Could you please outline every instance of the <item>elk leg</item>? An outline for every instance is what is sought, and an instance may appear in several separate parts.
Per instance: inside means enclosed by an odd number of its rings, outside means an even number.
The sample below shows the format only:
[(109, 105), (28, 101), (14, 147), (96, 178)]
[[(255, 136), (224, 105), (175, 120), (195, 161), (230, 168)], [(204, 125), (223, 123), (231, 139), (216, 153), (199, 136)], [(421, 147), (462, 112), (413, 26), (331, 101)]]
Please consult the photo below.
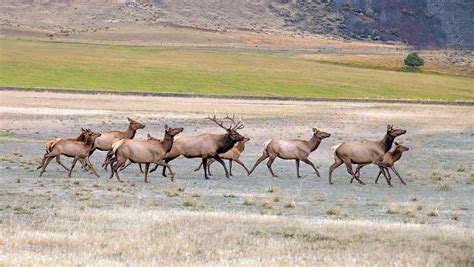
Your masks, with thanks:
[(232, 171), (232, 161), (234, 160), (230, 159), (229, 162), (229, 172), (230, 176), (233, 176)]
[(53, 158), (54, 157), (47, 157), (46, 162), (43, 164), (42, 169), (40, 173), (39, 177), (41, 177), (45, 170), (48, 165)]
[(89, 159), (89, 158), (88, 156), (85, 160), (87, 164), (87, 166), (89, 166), (92, 171), (95, 175), (96, 177), (100, 177), (98, 173), (96, 171)]
[(333, 184), (332, 181), (332, 172), (341, 165), (343, 164), (343, 162), (340, 158), (336, 156), (335, 158), (335, 162), (330, 166), (329, 171), (329, 184)]
[[(166, 171), (166, 167), (164, 166), (163, 165), (162, 175), (163, 177), (167, 177), (165, 171)], [(158, 168), (159, 164), (156, 164), (154, 168), (150, 171), (150, 173), (155, 171)], [(164, 160), (165, 162), (166, 163), (167, 163), (176, 158), (176, 157), (172, 158), (169, 158)]]
[(208, 174), (209, 176), (213, 176), (213, 174), (211, 172), (210, 165), (216, 161), (212, 158), (210, 159), (208, 159), (207, 164)]
[(250, 171), (248, 175), (250, 175), (260, 163), (264, 160), (269, 157), (268, 153), (264, 152), (262, 155), (256, 162)]
[(203, 166), (202, 161), (196, 169), (194, 169), (195, 172), (199, 170), (200, 170), (200, 169), (202, 166), (202, 164)]
[(45, 153), (42, 159), (40, 164), (37, 168), (37, 170), (38, 170), (42, 168), (46, 160), (47, 159), (46, 154), (50, 153), (48, 152), (46, 153)]
[(299, 171), (300, 164), (300, 160), (298, 159), (295, 160), (296, 164), (297, 178), (301, 178)]
[(319, 172), (315, 166), (310, 160), (306, 158), (307, 159), (303, 159), (302, 161), (311, 166), (315, 171), (318, 177), (320, 177), (320, 173)]
[(128, 166), (132, 164), (132, 163), (130, 160), (128, 163), (120, 168), (120, 171), (122, 171), (128, 167)]
[(249, 170), (247, 168), (243, 163), (244, 162), (242, 162), (238, 159), (234, 159), (236, 160), (232, 160), (239, 164), (247, 171), (248, 175), (250, 174)]
[(392, 170), (398, 177), (402, 183), (403, 185), (407, 185), (406, 184), (399, 174), (397, 170), (393, 167), (390, 167), (391, 170), (392, 168)]
[(230, 178), (229, 173), (226, 166), (224, 162), (219, 156), (220, 155), (216, 155), (214, 158), (217, 162), (221, 163), (221, 164), (223, 167), (225, 171), (225, 174), (228, 179)]
[[(356, 169), (355, 174), (354, 176), (356, 177), (360, 177), (360, 169), (365, 165), (358, 164)], [(354, 177), (352, 177), (350, 181), (350, 183), (352, 183), (354, 179)]]
[(387, 168), (387, 170), (383, 167), (381, 167), (382, 174), (383, 174), (389, 186), (392, 186), (391, 181), (391, 177), (389, 172)]
[(146, 163), (145, 166), (145, 177), (144, 181), (145, 183), (149, 183), (147, 179), (147, 177), (149, 169), (150, 163)]
[(68, 177), (71, 178), (72, 170), (73, 170), (78, 159), (76, 156), (73, 161), (69, 172)]
[(270, 158), (267, 162), (267, 166), (269, 170), (273, 177), (277, 177), (279, 176), (275, 175), (271, 167), (271, 166), (276, 158), (277, 157), (270, 157)]
[(60, 155), (58, 155), (54, 158), (56, 158), (56, 162), (61, 166), (67, 171), (69, 171), (69, 167), (68, 169), (64, 164), (63, 165), (60, 159)]
[(376, 185), (378, 182), (379, 178), (382, 173), (382, 170), (379, 170), (379, 172), (376, 178), (375, 183)]
[[(115, 173), (115, 175), (120, 183), (124, 182), (123, 181), (120, 177), (118, 173), (119, 168), (125, 164), (125, 162), (121, 162), (117, 160), (117, 161), (114, 167), (112, 168), (114, 173)], [(109, 177), (112, 178), (112, 177), (113, 176)]]
[(357, 177), (355, 172), (353, 172), (352, 167), (352, 163), (348, 160), (343, 160), (346, 166), (348, 173), (352, 175), (352, 179), (356, 179), (360, 184), (364, 185), (366, 184), (362, 181), (361, 181), (359, 177)]
[(207, 158), (202, 158), (202, 163), (204, 171), (205, 177), (205, 179), (209, 179), (207, 172)]

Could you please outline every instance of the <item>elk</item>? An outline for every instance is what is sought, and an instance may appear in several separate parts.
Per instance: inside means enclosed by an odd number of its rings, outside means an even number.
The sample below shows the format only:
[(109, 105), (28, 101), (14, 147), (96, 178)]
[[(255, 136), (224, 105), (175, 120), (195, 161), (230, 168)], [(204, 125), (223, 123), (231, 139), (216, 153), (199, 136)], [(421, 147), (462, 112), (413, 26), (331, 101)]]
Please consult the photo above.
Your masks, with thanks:
[[(402, 184), (406, 185), (406, 184), (397, 171), (394, 166), (396, 162), (400, 159), (403, 153), (404, 152), (409, 150), (409, 148), (400, 144), (396, 142), (394, 142), (394, 143), (396, 147), (394, 151), (392, 152), (386, 152), (384, 155), (383, 159), (382, 164), (384, 167), (379, 167), (380, 169), (375, 181), (375, 183), (377, 183), (380, 176), (383, 172), (384, 168), (387, 173), (390, 180), (391, 182), (391, 177), (388, 168), (389, 168), (397, 175), (400, 180)], [(359, 164), (357, 167), (356, 172), (356, 176), (360, 177), (360, 169), (366, 165)], [(355, 178), (351, 178), (351, 184), (354, 179)]]
[(93, 166), (89, 160), (90, 151), (93, 149), (94, 143), (97, 138), (101, 136), (101, 133), (85, 132), (85, 141), (67, 140), (63, 139), (58, 141), (51, 146), (51, 152), (44, 155), (45, 164), (42, 167), (39, 177), (41, 177), (51, 160), (59, 155), (63, 155), (74, 158), (71, 167), (69, 171), (68, 177), (70, 177), (73, 169), (75, 165), (78, 160), (82, 163), (84, 168), (89, 167), (98, 178), (99, 176)]
[[(360, 143), (344, 142), (337, 145), (332, 148), (335, 162), (329, 167), (329, 183), (332, 184), (332, 172), (343, 163), (345, 164), (348, 172), (354, 178), (361, 184), (365, 184), (355, 174), (352, 169), (352, 164), (361, 164), (365, 165), (370, 164), (374, 164), (383, 167), (382, 163), (385, 153), (390, 150), (395, 139), (397, 137), (406, 133), (406, 130), (393, 128), (393, 125), (388, 125), (386, 133), (383, 139), (379, 141), (372, 141), (364, 143)], [(382, 171), (387, 181), (389, 180), (384, 171)]]
[[(249, 175), (249, 171), (242, 161), (240, 161), (240, 156), (243, 151), (244, 151), (245, 147), (245, 143), (249, 141), (251, 139), (246, 137), (244, 140), (238, 142), (228, 151), (219, 155), (222, 159), (226, 159), (229, 160), (229, 172), (230, 176), (233, 176), (232, 171), (232, 165), (233, 161), (234, 161), (243, 167), (247, 172)], [(216, 161), (213, 159), (209, 159), (208, 162), (208, 172), (209, 176), (213, 176), (210, 170), (210, 165), (214, 163)], [(194, 171), (198, 171), (202, 166), (202, 161), (200, 164)]]
[(150, 136), (147, 140), (142, 140), (122, 139), (113, 143), (113, 151), (116, 157), (110, 161), (112, 165), (110, 179), (115, 175), (119, 182), (123, 182), (118, 173), (118, 170), (129, 160), (134, 163), (145, 163), (145, 176), (144, 181), (148, 184), (148, 172), (150, 164), (153, 163), (166, 167), (171, 173), (171, 180), (174, 181), (174, 174), (169, 164), (164, 162), (163, 160), (166, 154), (170, 151), (173, 146), (175, 136), (183, 131), (183, 128), (172, 128), (165, 124), (165, 134), (163, 140), (159, 140)]
[[(86, 134), (91, 132), (90, 129), (85, 129), (81, 127), (81, 131), (79, 136), (74, 138), (60, 139), (62, 138), (52, 139), (45, 143), (45, 155), (51, 152), (53, 147), (57, 143), (61, 140), (78, 141), (85, 141), (85, 136)], [(68, 169), (64, 164), (63, 165), (60, 159), (60, 155), (58, 155), (54, 158), (56, 158), (56, 162), (66, 170), (69, 171), (69, 167)], [(47, 158), (43, 156), (43, 158), (40, 164), (41, 165), (37, 167), (37, 170), (41, 169), (44, 165)], [(84, 167), (84, 162), (81, 162)]]
[(330, 133), (322, 132), (313, 127), (313, 136), (308, 141), (299, 139), (284, 140), (280, 139), (269, 139), (264, 145), (263, 155), (258, 159), (250, 171), (249, 176), (261, 162), (267, 158), (270, 158), (267, 162), (267, 166), (273, 177), (277, 177), (271, 167), (274, 161), (277, 157), (286, 160), (295, 160), (296, 162), (297, 177), (300, 178), (299, 165), (302, 160), (314, 169), (319, 178), (320, 174), (315, 166), (308, 158), (311, 152), (315, 151), (318, 147), (323, 139), (331, 137)]
[[(122, 139), (133, 139), (135, 135), (137, 130), (145, 128), (145, 125), (127, 117), (128, 122), (129, 120), (129, 125), (126, 131), (116, 131), (102, 132), (100, 137), (95, 140), (94, 148), (91, 152), (91, 154), (97, 149), (101, 151), (109, 151), (112, 149), (112, 145), (115, 139), (119, 140)], [(107, 156), (102, 165), (107, 170), (108, 160)]]
[[(195, 136), (190, 136), (178, 138), (173, 145), (171, 151), (167, 153), (165, 160), (166, 163), (182, 155), (187, 158), (202, 158), (202, 162), (203, 166), (205, 179), (209, 179), (207, 171), (207, 165), (208, 159), (214, 159), (222, 165), (225, 171), (226, 177), (229, 178), (229, 174), (225, 164), (219, 155), (226, 152), (232, 148), (236, 142), (244, 140), (244, 136), (238, 133), (238, 130), (243, 129), (244, 125), (242, 121), (235, 122), (235, 114), (232, 118), (227, 115), (223, 120), (219, 121), (216, 118), (216, 115), (212, 118), (208, 116), (207, 119), (213, 121), (227, 132), (224, 134), (216, 134), (206, 133)], [(224, 126), (224, 120), (229, 120), (232, 122), (228, 128)], [(166, 177), (165, 168), (163, 168), (162, 175)], [(155, 166), (152, 171), (155, 171), (158, 166)]]

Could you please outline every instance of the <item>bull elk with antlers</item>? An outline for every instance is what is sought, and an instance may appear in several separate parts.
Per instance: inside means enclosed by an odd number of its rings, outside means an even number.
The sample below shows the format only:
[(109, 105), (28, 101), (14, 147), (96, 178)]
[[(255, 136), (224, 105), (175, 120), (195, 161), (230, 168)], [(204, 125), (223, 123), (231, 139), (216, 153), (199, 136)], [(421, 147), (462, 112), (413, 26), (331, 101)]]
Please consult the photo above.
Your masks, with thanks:
[[(337, 145), (332, 148), (335, 162), (329, 167), (329, 183), (332, 184), (332, 172), (338, 167), (344, 163), (346, 166), (348, 173), (361, 184), (364, 184), (352, 169), (352, 164), (363, 164), (361, 165), (375, 164), (381, 167), (385, 167), (382, 164), (383, 158), (386, 152), (390, 150), (395, 139), (397, 137), (406, 133), (406, 130), (393, 128), (393, 125), (388, 125), (386, 133), (383, 139), (379, 141), (372, 141), (365, 143), (360, 143), (344, 142)], [(383, 170), (382, 173), (390, 185), (389, 179)]]
[[(207, 165), (208, 159), (214, 159), (222, 165), (225, 171), (226, 177), (229, 178), (229, 173), (225, 164), (219, 155), (226, 152), (232, 148), (235, 144), (237, 142), (244, 140), (244, 136), (238, 133), (238, 130), (243, 129), (244, 125), (242, 121), (235, 122), (235, 115), (232, 117), (227, 116), (218, 122), (215, 114), (212, 119), (209, 115), (207, 119), (216, 123), (219, 127), (223, 128), (226, 132), (225, 134), (216, 134), (206, 133), (195, 136), (179, 137), (174, 143), (171, 151), (166, 154), (165, 162), (167, 163), (181, 155), (187, 158), (202, 158), (202, 162), (203, 166), (205, 179), (209, 179), (207, 171)], [(229, 127), (224, 127), (224, 121), (228, 119), (231, 123)], [(165, 172), (165, 168), (163, 168), (162, 176), (166, 176)], [(156, 170), (157, 166), (152, 171)]]
[[(225, 159), (229, 161), (229, 172), (230, 176), (233, 176), (232, 172), (232, 168), (233, 164), (232, 164), (234, 161), (240, 165), (246, 170), (247, 174), (249, 174), (249, 171), (242, 161), (240, 160), (240, 156), (243, 151), (244, 151), (245, 147), (245, 143), (249, 141), (251, 139), (246, 137), (244, 140), (238, 142), (228, 151), (219, 155), (222, 159)], [(209, 159), (208, 162), (208, 176), (212, 176), (210, 169), (211, 164), (212, 164), (216, 161), (213, 159)], [(202, 166), (202, 161), (200, 164), (194, 171), (198, 171)]]
[(296, 162), (297, 177), (300, 178), (299, 167), (300, 160), (311, 166), (315, 171), (319, 178), (320, 174), (315, 166), (308, 158), (311, 152), (315, 151), (318, 147), (322, 140), (331, 136), (329, 133), (323, 132), (313, 128), (313, 135), (310, 140), (291, 139), (293, 140), (271, 139), (265, 143), (262, 156), (258, 159), (250, 171), (249, 176), (261, 162), (267, 158), (269, 158), (267, 165), (268, 168), (273, 177), (277, 177), (271, 167), (274, 161), (278, 157), (287, 160), (295, 160)]

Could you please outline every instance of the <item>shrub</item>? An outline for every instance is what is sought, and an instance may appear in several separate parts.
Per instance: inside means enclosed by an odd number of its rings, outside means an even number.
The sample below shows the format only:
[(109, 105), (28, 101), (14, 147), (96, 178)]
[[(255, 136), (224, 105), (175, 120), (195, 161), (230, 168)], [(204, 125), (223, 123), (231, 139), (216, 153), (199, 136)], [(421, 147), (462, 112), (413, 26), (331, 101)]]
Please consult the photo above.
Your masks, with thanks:
[(182, 204), (183, 206), (184, 207), (189, 207), (193, 206), (193, 202), (192, 199), (188, 198), (189, 199), (184, 200)]
[(448, 185), (450, 184), (442, 184), (444, 185), (439, 185), (436, 189), (437, 191), (441, 191), (446, 192), (450, 191), (453, 189)]
[(374, 13), (373, 9), (369, 7), (365, 12), (365, 16), (369, 18), (373, 18), (375, 13)]
[(272, 206), (272, 201), (270, 200), (265, 200), (264, 202), (263, 200), (262, 207), (265, 209), (270, 209), (274, 208)]
[(243, 205), (247, 206), (251, 206), (255, 205), (255, 202), (253, 198), (251, 197), (246, 197), (243, 202)]
[(333, 208), (328, 208), (325, 213), (325, 214), (330, 216), (337, 215), (339, 213), (337, 209)]
[(296, 206), (294, 200), (293, 200), (289, 202), (288, 202), (283, 206), (286, 208), (294, 208)]
[(461, 216), (457, 213), (455, 211), (452, 215), (451, 213), (451, 220), (455, 220), (458, 221), (460, 217)]
[(414, 70), (424, 65), (424, 60), (415, 52), (408, 54), (404, 61), (404, 63), (409, 69)]
[(438, 210), (435, 208), (436, 209), (432, 209), (426, 214), (430, 217), (437, 217), (439, 214)]
[(389, 214), (397, 214), (398, 212), (398, 211), (397, 207), (393, 206), (389, 206), (386, 211), (388, 215)]

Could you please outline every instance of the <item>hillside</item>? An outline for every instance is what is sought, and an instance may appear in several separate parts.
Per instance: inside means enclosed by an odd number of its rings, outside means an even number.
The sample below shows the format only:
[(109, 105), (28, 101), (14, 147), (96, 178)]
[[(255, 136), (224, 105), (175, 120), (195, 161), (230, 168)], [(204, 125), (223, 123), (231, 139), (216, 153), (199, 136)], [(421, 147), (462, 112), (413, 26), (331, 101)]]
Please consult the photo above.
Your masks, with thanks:
[[(442, 1), (436, 0), (408, 1), (326, 0), (311, 1), (295, 0), (261, 0), (257, 1), (207, 0), (196, 1), (190, 0), (177, 1), (169, 0), (74, 0), (70, 1), (46, 0), (42, 1), (24, 0), (17, 1), (5, 0), (0, 3), (1, 12), (0, 25), (2, 34), (9, 36), (69, 36), (86, 35), (93, 39), (100, 39), (110, 33), (115, 32), (114, 39), (126, 38), (122, 34), (133, 32), (153, 31), (159, 28), (161, 33), (174, 29), (184, 29), (226, 35), (221, 41), (226, 42), (227, 35), (237, 32), (264, 34), (278, 34), (303, 37), (308, 36), (335, 39), (363, 40), (385, 42), (404, 42), (417, 47), (440, 48), (438, 47), (474, 48), (474, 36), (470, 26), (474, 24), (474, 2), (467, 0)], [(164, 40), (173, 35), (172, 32), (160, 38)], [(206, 39), (220, 39), (214, 36)], [(205, 41), (206, 37), (195, 40)]]

